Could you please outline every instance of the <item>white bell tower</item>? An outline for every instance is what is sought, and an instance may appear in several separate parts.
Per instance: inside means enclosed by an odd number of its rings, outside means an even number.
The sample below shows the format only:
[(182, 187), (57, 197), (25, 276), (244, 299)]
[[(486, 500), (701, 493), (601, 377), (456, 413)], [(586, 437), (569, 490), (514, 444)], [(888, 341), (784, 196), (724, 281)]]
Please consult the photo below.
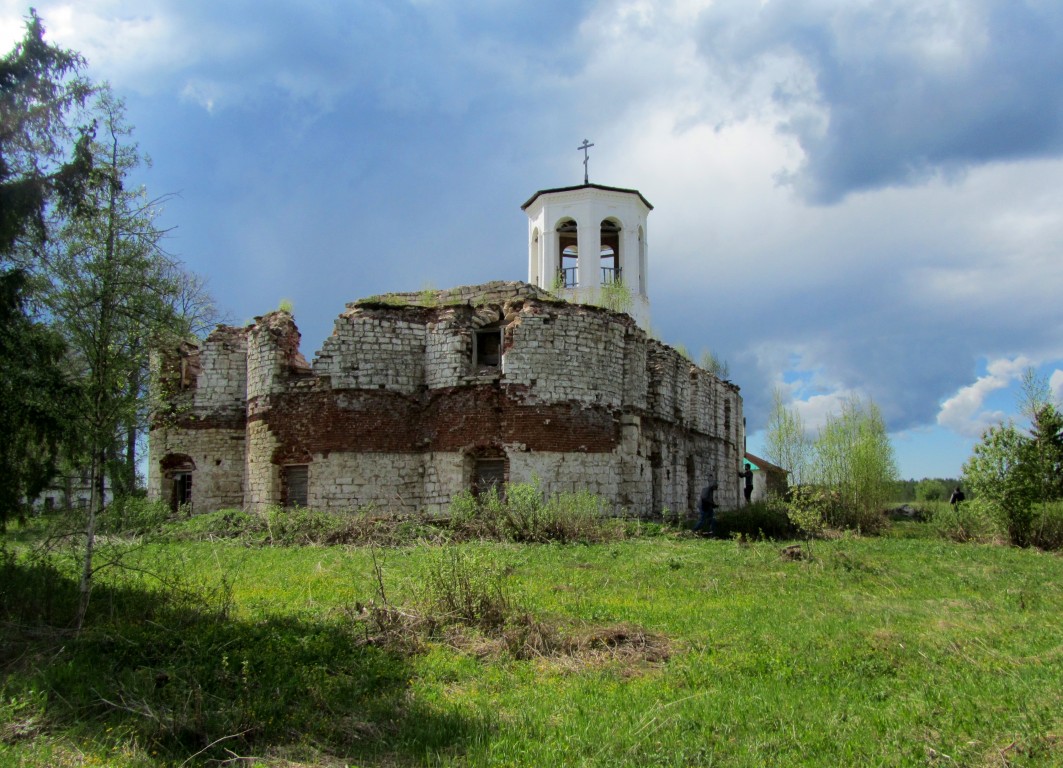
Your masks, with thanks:
[(586, 183), (578, 186), (537, 191), (522, 207), (529, 219), (529, 259), (528, 282), (555, 293), (569, 301), (626, 310), (645, 331), (649, 326), (647, 217), (653, 206), (637, 191)]

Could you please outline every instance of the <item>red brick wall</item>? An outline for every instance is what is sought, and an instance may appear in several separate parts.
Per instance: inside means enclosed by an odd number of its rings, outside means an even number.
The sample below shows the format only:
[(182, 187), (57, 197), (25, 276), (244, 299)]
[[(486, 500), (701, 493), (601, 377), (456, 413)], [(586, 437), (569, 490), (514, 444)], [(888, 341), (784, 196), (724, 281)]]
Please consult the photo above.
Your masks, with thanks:
[(521, 391), (512, 392), (490, 384), (436, 391), (417, 399), (384, 390), (317, 390), (274, 395), (252, 409), (251, 421), (265, 420), (280, 442), (279, 455), (292, 455), (302, 452), (326, 454), (333, 451), (402, 453), (432, 451), (459, 451), (468, 446), (487, 443), (524, 444), (529, 450), (611, 452), (619, 442), (619, 423), (614, 413), (605, 409), (572, 404), (526, 405), (520, 398)]

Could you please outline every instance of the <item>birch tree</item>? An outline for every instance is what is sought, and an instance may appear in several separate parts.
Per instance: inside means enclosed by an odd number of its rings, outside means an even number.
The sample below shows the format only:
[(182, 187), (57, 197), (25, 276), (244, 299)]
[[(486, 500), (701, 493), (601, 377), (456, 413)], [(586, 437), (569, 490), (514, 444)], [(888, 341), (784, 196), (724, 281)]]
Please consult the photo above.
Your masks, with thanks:
[(70, 359), (82, 383), (77, 405), (80, 445), (91, 479), (91, 496), (87, 519), (78, 618), (79, 627), (84, 618), (92, 583), (96, 523), (103, 506), (108, 462), (125, 447), (129, 463), (135, 463), (135, 437), (131, 437), (142, 417), (150, 341), (183, 338), (190, 332), (189, 321), (179, 310), (190, 276), (161, 246), (166, 233), (157, 223), (161, 200), (150, 198), (142, 187), (130, 185), (130, 176), (143, 162), (124, 117), (123, 103), (104, 87), (95, 105), (96, 127), (91, 147), (93, 169), (85, 203), (78, 215), (65, 218), (51, 255), (49, 310), (71, 349)]
[(773, 406), (767, 423), (765, 450), (770, 461), (789, 471), (790, 485), (798, 486), (806, 482), (807, 469), (810, 457), (811, 443), (806, 434), (803, 421), (799, 413), (785, 405), (781, 391), (777, 387), (773, 392)]

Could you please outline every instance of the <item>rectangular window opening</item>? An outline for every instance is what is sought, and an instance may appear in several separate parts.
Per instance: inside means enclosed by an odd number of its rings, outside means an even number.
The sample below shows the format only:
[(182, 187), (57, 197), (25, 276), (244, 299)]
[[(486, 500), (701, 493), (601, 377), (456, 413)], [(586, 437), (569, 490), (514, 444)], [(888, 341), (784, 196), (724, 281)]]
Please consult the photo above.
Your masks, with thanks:
[(284, 507), (306, 507), (308, 498), (308, 465), (303, 465), (285, 466), (283, 470), (284, 492)]
[(172, 477), (171, 511), (176, 512), (183, 506), (192, 504), (193, 472), (175, 472)]
[(499, 368), (501, 364), (502, 332), (500, 328), (476, 331), (474, 338), (474, 365), (480, 367)]
[(478, 497), (489, 492), (493, 487), (501, 497), (504, 490), (505, 474), (505, 458), (492, 458), (490, 459), (479, 459), (475, 462), (473, 478), (473, 494)]

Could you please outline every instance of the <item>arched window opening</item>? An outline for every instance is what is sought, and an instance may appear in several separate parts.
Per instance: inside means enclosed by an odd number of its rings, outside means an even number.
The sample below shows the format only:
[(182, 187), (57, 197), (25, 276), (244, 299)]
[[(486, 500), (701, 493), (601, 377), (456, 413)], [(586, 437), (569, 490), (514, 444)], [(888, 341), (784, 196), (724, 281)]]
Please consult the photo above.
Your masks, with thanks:
[(606, 219), (601, 222), (600, 233), (600, 253), (601, 285), (609, 285), (621, 281), (620, 254), (620, 225), (612, 220)]
[(558, 281), (561, 287), (568, 288), (575, 288), (578, 284), (578, 228), (576, 222), (571, 219), (564, 219), (557, 226), (557, 234), (559, 253), (559, 264)]
[(165, 481), (169, 486), (169, 508), (175, 513), (183, 509), (191, 516), (192, 510), (193, 474), (196, 469), (196, 465), (192, 457), (185, 454), (167, 454), (160, 462), (160, 468)]

